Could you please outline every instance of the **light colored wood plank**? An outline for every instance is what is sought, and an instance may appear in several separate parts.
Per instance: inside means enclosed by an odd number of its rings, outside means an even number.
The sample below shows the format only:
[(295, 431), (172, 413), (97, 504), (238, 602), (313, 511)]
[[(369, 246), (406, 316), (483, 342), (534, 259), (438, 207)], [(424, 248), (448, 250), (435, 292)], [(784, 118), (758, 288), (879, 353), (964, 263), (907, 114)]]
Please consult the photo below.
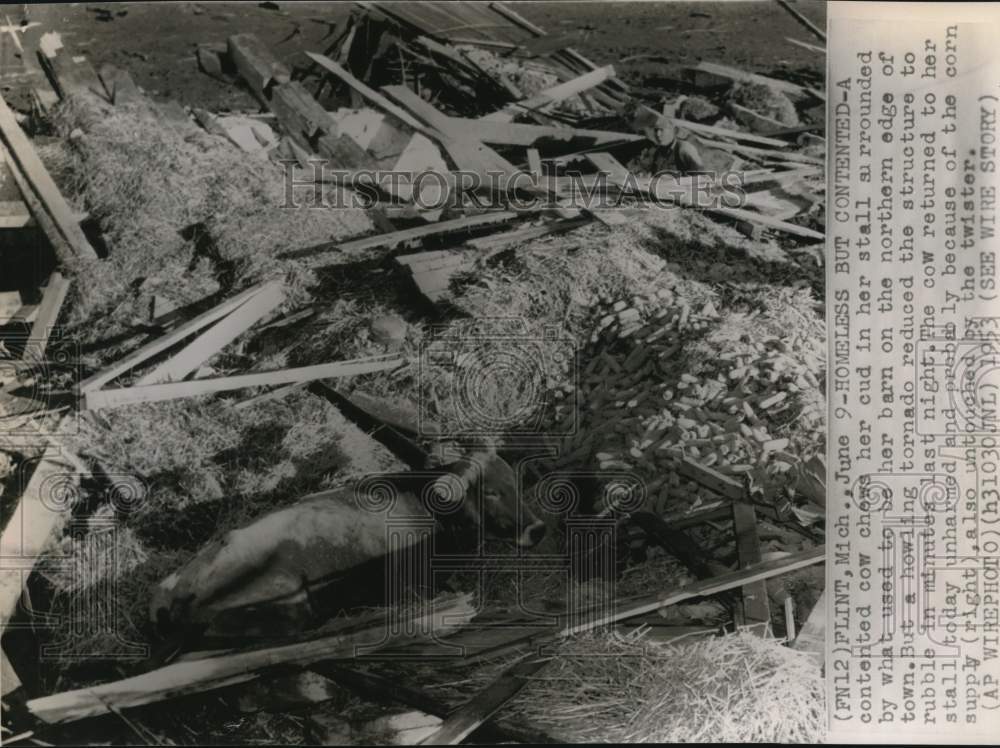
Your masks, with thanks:
[(253, 325), (280, 305), (285, 300), (284, 285), (281, 281), (273, 281), (266, 284), (259, 291), (216, 324), (167, 360), (136, 381), (136, 386), (167, 382), (177, 382), (198, 369), (204, 362), (242, 334)]
[(29, 700), (26, 704), (27, 712), (46, 724), (61, 724), (191, 694), (200, 693), (256, 679), (264, 669), (280, 666), (302, 666), (331, 658), (344, 659), (356, 657), (359, 649), (379, 648), (414, 638), (412, 631), (429, 632), (438, 638), (446, 635), (469, 620), (474, 613), (468, 596), (462, 596), (403, 621), (385, 621), (357, 632), (330, 636), (315, 640), (248, 652), (241, 652), (176, 663), (126, 679)]
[(665, 594), (654, 594), (616, 601), (614, 612), (593, 618), (582, 623), (564, 628), (558, 636), (563, 637), (602, 627), (618, 621), (652, 612), (693, 598), (716, 594), (826, 561), (824, 545), (783, 558), (758, 564), (752, 568), (698, 581)]
[(28, 184), (49, 214), (56, 227), (76, 255), (82, 258), (97, 258), (97, 254), (84, 235), (71, 209), (38, 156), (33, 146), (17, 122), (16, 118), (4, 99), (0, 95), (0, 133), (5, 141), (13, 162), (19, 167)]
[(483, 724), (526, 685), (530, 677), (541, 669), (549, 662), (550, 658), (529, 657), (506, 670), (498, 679), (445, 719), (440, 728), (424, 739), (420, 744), (437, 745), (454, 745), (461, 742)]
[(479, 142), (495, 145), (508, 146), (530, 147), (540, 142), (553, 143), (567, 143), (575, 141), (586, 141), (580, 147), (593, 147), (621, 143), (636, 142), (645, 139), (644, 135), (601, 130), (495, 121), (483, 119), (472, 120), (444, 115), (447, 119), (437, 126), (446, 134), (457, 139), (473, 136)]
[(794, 641), (791, 647), (796, 650), (812, 653), (822, 665), (825, 659), (826, 649), (825, 634), (827, 626), (827, 613), (826, 592), (824, 589)]
[(229, 37), (227, 41), (229, 55), (240, 74), (248, 84), (255, 95), (262, 100), (267, 100), (270, 86), (288, 83), (291, 79), (291, 73), (287, 67), (278, 61), (267, 47), (253, 34), (237, 34)]
[[(71, 515), (74, 502), (64, 500), (78, 491), (79, 477), (79, 461), (53, 439), (49, 443), (35, 467), (18, 501), (17, 506), (0, 535), (0, 556), (3, 560), (0, 570), (0, 634), (15, 613), (24, 583), (36, 564), (59, 534)], [(65, 417), (60, 423), (60, 428), (67, 422)]]
[(307, 382), (312, 380), (352, 376), (394, 369), (406, 361), (398, 356), (380, 360), (361, 359), (265, 372), (112, 389), (94, 389), (84, 392), (84, 408), (92, 410), (124, 406), (130, 404), (154, 402), (197, 396), (252, 387)]
[(32, 326), (29, 343), (24, 352), (24, 357), (32, 356), (34, 360), (42, 360), (60, 311), (70, 287), (70, 281), (57, 272), (53, 272), (44, 291), (42, 300)]
[(599, 85), (609, 79), (614, 77), (615, 71), (612, 64), (589, 72), (568, 81), (563, 82), (542, 91), (527, 99), (509, 104), (502, 109), (479, 118), (480, 121), (510, 122), (519, 114), (539, 110), (559, 102)]
[(160, 352), (180, 342), (188, 336), (225, 316), (256, 295), (267, 284), (258, 284), (225, 301), (157, 339), (152, 341), (109, 367), (96, 373), (79, 384), (79, 389), (81, 393), (101, 387), (108, 382), (145, 361)]
[(325, 265), (334, 264), (330, 257), (314, 256), (318, 253), (335, 252), (339, 258), (348, 258), (353, 261), (371, 257), (373, 250), (382, 250), (389, 251), (427, 237), (466, 231), (488, 226), (512, 222), (524, 214), (512, 211), (498, 211), (485, 213), (416, 227), (395, 232), (367, 237), (337, 244), (330, 244), (286, 253), (280, 256), (290, 258), (301, 258), (311, 267), (321, 267)]
[(696, 65), (687, 69), (694, 78), (696, 82), (700, 79), (714, 79), (724, 82), (747, 82), (764, 84), (789, 96), (794, 99), (801, 99), (810, 95), (805, 88), (794, 83), (747, 72), (733, 67), (711, 62), (701, 62)]

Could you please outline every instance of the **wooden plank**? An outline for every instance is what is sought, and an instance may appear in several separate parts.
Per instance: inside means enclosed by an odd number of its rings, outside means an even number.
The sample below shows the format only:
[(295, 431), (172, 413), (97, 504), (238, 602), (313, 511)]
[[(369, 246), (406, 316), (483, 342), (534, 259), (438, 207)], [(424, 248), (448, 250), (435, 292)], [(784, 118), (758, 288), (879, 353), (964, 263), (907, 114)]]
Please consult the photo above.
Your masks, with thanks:
[[(579, 143), (579, 148), (602, 146), (613, 144), (637, 142), (645, 139), (645, 135), (600, 130), (496, 121), (482, 119), (472, 120), (442, 115), (447, 118), (434, 126), (446, 134), (457, 139), (468, 138), (472, 133), (477, 141), (493, 145), (530, 147), (540, 143), (551, 144)], [(788, 145), (783, 141), (775, 141), (783, 146)]]
[(438, 730), (423, 740), (421, 744), (438, 745), (454, 745), (459, 743), (485, 722), (520, 691), (527, 684), (530, 677), (547, 665), (551, 658), (528, 657), (508, 669), (495, 681), (448, 717)]
[(324, 55), (308, 52), (307, 56), (327, 71), (335, 76), (385, 111), (416, 130), (434, 139), (439, 134), (432, 132), (408, 112), (395, 104), (377, 91), (371, 88), (350, 73), (340, 65)]
[(133, 353), (82, 381), (78, 387), (81, 393), (96, 389), (162, 351), (180, 342), (185, 338), (228, 314), (249, 300), (263, 289), (267, 284), (263, 283), (252, 287), (210, 309), (170, 332), (148, 343)]
[(795, 39), (789, 37), (785, 37), (785, 40), (797, 46), (822, 55), (826, 55), (827, 52), (825, 48)]
[(796, 100), (806, 98), (810, 96), (809, 92), (803, 87), (790, 82), (751, 73), (735, 68), (717, 63), (701, 62), (696, 65), (685, 69), (689, 76), (697, 85), (699, 81), (708, 82), (711, 86), (711, 81), (724, 84), (736, 82), (747, 82), (767, 85), (774, 89), (783, 93)]
[(352, 376), (395, 369), (406, 361), (401, 357), (393, 357), (379, 360), (360, 359), (265, 372), (164, 383), (113, 389), (92, 389), (84, 392), (84, 408), (92, 410), (116, 407), (137, 403), (154, 402), (197, 396), (252, 387), (306, 382), (314, 380)]
[(779, 220), (757, 213), (746, 210), (720, 207), (710, 209), (709, 212), (742, 221), (746, 221), (802, 238), (820, 241), (825, 241), (825, 235), (814, 230), (794, 224)]
[(677, 473), (704, 486), (717, 493), (733, 501), (738, 502), (743, 498), (745, 491), (742, 483), (711, 468), (700, 464), (692, 458), (684, 457), (675, 468)]
[(824, 545), (782, 558), (757, 564), (751, 569), (740, 570), (683, 586), (666, 594), (653, 594), (624, 599), (616, 601), (614, 612), (596, 617), (582, 623), (568, 626), (560, 631), (559, 636), (564, 637), (609, 625), (618, 621), (652, 612), (693, 598), (716, 594), (826, 561)]
[(98, 74), (112, 104), (117, 105), (140, 102), (143, 98), (142, 94), (132, 78), (126, 71), (122, 70), (111, 64), (105, 64), (100, 69)]
[(179, 381), (198, 369), (203, 363), (280, 305), (285, 300), (284, 285), (280, 280), (267, 283), (259, 291), (216, 324), (167, 360), (136, 381), (136, 386)]
[[(757, 533), (756, 514), (752, 504), (741, 502), (734, 502), (732, 507), (738, 560), (741, 569), (748, 569), (761, 562), (761, 552)], [(741, 591), (743, 605), (737, 623), (749, 627), (758, 635), (763, 636), (767, 633), (767, 626), (770, 621), (770, 614), (766, 583), (761, 580), (742, 586)]]
[(63, 237), (76, 255), (82, 258), (97, 259), (97, 254), (83, 233), (70, 207), (56, 185), (4, 99), (0, 94), (0, 133), (5, 141), (13, 162), (19, 167), (28, 184), (49, 214), (58, 231)]
[(543, 171), (541, 159), (539, 151), (535, 148), (529, 148), (527, 151), (528, 169), (530, 173), (541, 179)]
[(826, 651), (825, 635), (827, 624), (827, 614), (826, 591), (825, 589), (820, 596), (791, 646), (796, 650), (812, 653), (821, 664), (825, 661)]
[(531, 226), (485, 237), (467, 240), (466, 245), (478, 250), (493, 251), (502, 250), (514, 245), (522, 244), (545, 236), (567, 232), (591, 222), (587, 216), (559, 221), (553, 221), (537, 226)]
[(240, 74), (250, 87), (252, 92), (263, 101), (267, 101), (272, 86), (291, 82), (291, 72), (285, 65), (279, 62), (267, 47), (253, 34), (237, 34), (229, 37), (227, 41), (228, 53)]
[(727, 143), (719, 141), (703, 139), (704, 143), (709, 146), (726, 150), (742, 155), (759, 158), (763, 160), (784, 161), (808, 164), (821, 167), (825, 165), (822, 159), (804, 155), (793, 151), (781, 151), (758, 148), (744, 145)]
[(480, 121), (484, 120), (502, 122), (511, 122), (516, 115), (523, 113), (538, 110), (571, 97), (596, 86), (615, 76), (615, 71), (612, 64), (589, 72), (568, 81), (563, 82), (542, 91), (527, 99), (509, 104), (502, 109), (479, 118)]
[(389, 234), (377, 235), (340, 243), (326, 243), (312, 247), (284, 253), (278, 256), (284, 258), (307, 258), (307, 264), (311, 267), (320, 267), (331, 264), (330, 258), (311, 258), (315, 254), (336, 252), (340, 257), (354, 261), (373, 257), (373, 250), (382, 250), (389, 251), (428, 237), (473, 230), (488, 226), (499, 225), (516, 220), (524, 214), (513, 211), (497, 211), (459, 218), (403, 230)]
[(104, 87), (95, 70), (85, 56), (73, 55), (64, 46), (49, 53), (39, 48), (38, 57), (52, 87), (58, 95), (60, 99), (64, 100), (73, 95), (90, 94), (100, 97), (104, 97)]
[(60, 311), (69, 289), (70, 281), (62, 276), (59, 272), (53, 272), (48, 281), (31, 330), (31, 336), (25, 349), (23, 358), (30, 354), (35, 360), (42, 360)]
[(788, 142), (731, 129), (697, 123), (675, 118), (665, 117), (679, 129), (683, 128), (700, 135), (709, 135), (728, 138), (738, 141), (751, 143), (783, 149), (788, 147)]
[(462, 596), (407, 620), (395, 621), (388, 617), (380, 624), (356, 632), (330, 636), (315, 640), (176, 663), (126, 679), (29, 700), (24, 704), (29, 714), (46, 724), (61, 724), (192, 694), (204, 692), (256, 679), (266, 668), (301, 666), (326, 659), (356, 657), (359, 648), (381, 647), (413, 638), (413, 630), (441, 637), (460, 626), (472, 616), (472, 608), (468, 596)]
[(822, 42), (826, 43), (826, 34), (817, 26), (806, 17), (799, 11), (791, 6), (787, 0), (777, 0), (778, 4), (790, 14), (804, 27), (808, 30)]
[(514, 11), (503, 3), (497, 2), (490, 2), (489, 8), (521, 28), (539, 37), (547, 35), (544, 30), (528, 21)]
[(774, 119), (763, 115), (750, 109), (734, 103), (730, 103), (729, 107), (735, 119), (743, 125), (754, 132), (766, 135), (783, 131), (787, 128), (785, 124)]
[[(50, 440), (27, 482), (14, 511), (0, 536), (0, 634), (15, 613), (24, 583), (36, 564), (59, 534), (72, 514), (74, 502), (70, 500), (52, 501), (55, 495), (66, 497), (78, 490), (79, 472), (79, 461), (54, 440)], [(60, 423), (60, 428), (68, 421), (65, 417)]]
[(336, 135), (338, 130), (335, 120), (315, 99), (299, 81), (293, 81), (274, 86), (267, 105), (275, 114), (288, 135), (304, 148), (310, 147), (310, 142), (318, 135), (324, 132)]
[(13, 157), (0, 141), (0, 159), (12, 177), (34, 219), (42, 230), (51, 245), (56, 256), (61, 263), (71, 263), (75, 256), (74, 251), (58, 229), (54, 221), (28, 183), (19, 166), (14, 162)]
[[(309, 668), (366, 697), (377, 701), (388, 699), (443, 719), (455, 710), (425, 693), (392, 679), (374, 673), (351, 669), (332, 661), (312, 664)], [(527, 727), (488, 721), (474, 733), (481, 739), (496, 743), (513, 742), (531, 744), (543, 743), (548, 744), (558, 742), (541, 732)]]

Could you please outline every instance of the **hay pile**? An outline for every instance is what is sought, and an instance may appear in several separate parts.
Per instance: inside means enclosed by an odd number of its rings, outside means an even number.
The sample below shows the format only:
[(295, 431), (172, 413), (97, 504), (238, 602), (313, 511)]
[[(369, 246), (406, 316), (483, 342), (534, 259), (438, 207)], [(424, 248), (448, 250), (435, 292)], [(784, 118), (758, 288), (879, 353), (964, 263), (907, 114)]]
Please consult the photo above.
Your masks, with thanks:
[(552, 736), (567, 742), (624, 743), (628, 742), (795, 743), (822, 742), (825, 732), (824, 680), (812, 656), (790, 649), (780, 641), (743, 633), (666, 645), (644, 640), (640, 632), (628, 638), (602, 633), (575, 638), (562, 645), (552, 660), (499, 716), (545, 726)]
[(109, 251), (107, 260), (79, 264), (74, 297), (67, 306), (76, 337), (84, 343), (118, 334), (148, 320), (151, 298), (170, 306), (182, 306), (221, 291), (227, 294), (279, 273), (289, 276), (290, 301), (297, 305), (308, 299), (308, 288), (315, 284), (315, 276), (296, 262), (275, 260), (277, 253), (321, 242), (352, 237), (369, 231), (372, 225), (362, 209), (325, 209), (311, 186), (296, 187), (292, 193), (296, 207), (290, 207), (283, 170), (261, 154), (246, 154), (224, 137), (207, 133), (186, 118), (167, 119), (161, 106), (149, 101), (113, 107), (93, 96), (73, 96), (53, 112), (53, 121), (64, 142), (42, 148), (40, 154), (65, 194), (72, 195), (99, 227)]

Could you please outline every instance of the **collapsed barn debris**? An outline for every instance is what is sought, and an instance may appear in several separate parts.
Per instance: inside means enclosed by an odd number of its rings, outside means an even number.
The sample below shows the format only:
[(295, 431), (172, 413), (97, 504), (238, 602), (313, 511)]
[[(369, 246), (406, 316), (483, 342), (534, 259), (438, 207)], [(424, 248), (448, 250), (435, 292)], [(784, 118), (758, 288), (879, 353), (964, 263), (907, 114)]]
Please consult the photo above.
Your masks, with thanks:
[[(606, 732), (565, 718), (543, 726), (545, 671), (572, 646), (658, 658), (688, 645), (711, 665), (780, 648), (767, 667), (789, 669), (789, 703), (819, 697), (821, 582), (798, 577), (823, 562), (825, 333), (822, 318), (823, 128), (804, 115), (826, 97), (814, 86), (707, 61), (689, 67), (675, 89), (635, 90), (618, 77), (620, 64), (599, 66), (501, 3), (364, 3), (339, 26), (330, 45), (287, 64), (253, 34), (237, 34), (196, 50), (201, 71), (249, 92), (259, 108), (224, 113), (154, 101), (122, 68), (92, 65), (50, 36), (24, 64), (31, 111), (19, 114), (0, 97), (0, 230), (42, 236), (51, 253), (45, 279), (31, 279), (28, 305), (20, 292), (3, 322), (0, 405), (9, 428), (2, 435), (3, 555), (24, 563), (0, 579), (5, 674), (27, 666), (13, 642), (40, 635), (61, 665), (109, 648), (119, 654), (161, 644), (147, 615), (152, 588), (177, 579), (196, 589), (198, 559), (222, 534), (271, 562), (258, 533), (304, 496), (354, 496), (368, 475), (424, 475), (464, 460), (486, 422), (490, 448), (518, 467), (524, 506), (546, 518), (549, 568), (521, 554), (438, 569), (480, 596), (448, 598), (435, 609), (396, 607), (321, 621), (264, 643), (177, 639), (143, 671), (56, 672), (57, 689), (4, 688), (5, 713), (22, 737), (102, 714), (118, 716), (135, 734), (143, 706), (210, 691), (245, 699), (251, 682), (293, 682), (281, 694), (310, 710), (305, 734), (325, 743), (392, 740), (452, 744), (472, 736), (493, 741), (691, 737), (636, 716)], [(81, 582), (74, 572), (111, 542), (113, 564), (132, 575), (104, 614), (115, 620), (75, 652), (60, 649), (58, 624), (45, 634), (29, 631), (33, 585), (72, 621)], [(356, 707), (378, 696), (411, 711), (350, 721), (321, 707), (342, 690)], [(753, 722), (756, 738), (819, 737), (821, 703), (775, 732)], [(481, 686), (478, 692), (449, 693), (445, 671)], [(740, 684), (741, 709), (752, 711), (757, 687)], [(424, 192), (417, 174), (435, 175), (436, 199)], [(301, 689), (306, 674), (321, 684), (315, 699)], [(580, 551), (580, 526), (601, 539)], [(406, 687), (405, 668), (428, 687)], [(399, 636), (403, 622), (426, 637)], [(441, 590), (426, 584), (424, 606)], [(316, 594), (293, 584), (288, 595)]]

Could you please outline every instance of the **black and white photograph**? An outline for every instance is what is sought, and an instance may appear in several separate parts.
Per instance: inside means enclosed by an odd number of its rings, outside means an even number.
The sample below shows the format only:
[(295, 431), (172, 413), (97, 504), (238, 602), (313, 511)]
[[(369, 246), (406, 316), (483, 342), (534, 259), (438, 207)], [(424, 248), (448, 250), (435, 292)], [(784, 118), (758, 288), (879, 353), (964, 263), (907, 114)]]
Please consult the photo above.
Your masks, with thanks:
[(0, 4), (0, 621), (3, 745), (349, 745), (688, 742), (822, 743), (828, 734), (827, 658), (827, 128), (837, 114), (827, 70), (827, 4), (816, 0), (661, 2), (281, 2)]

